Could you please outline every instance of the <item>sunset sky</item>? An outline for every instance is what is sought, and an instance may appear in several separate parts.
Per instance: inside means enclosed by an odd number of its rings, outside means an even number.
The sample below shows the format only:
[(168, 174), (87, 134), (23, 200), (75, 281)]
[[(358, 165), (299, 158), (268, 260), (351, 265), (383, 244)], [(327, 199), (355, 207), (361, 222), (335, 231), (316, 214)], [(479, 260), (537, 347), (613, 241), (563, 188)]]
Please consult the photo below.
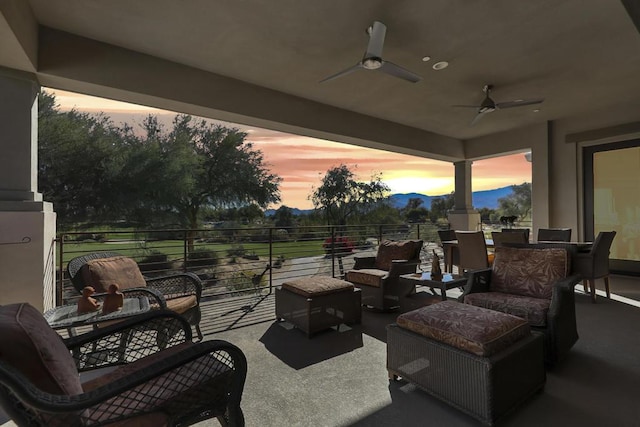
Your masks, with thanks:
[[(373, 174), (382, 173), (382, 179), (390, 188), (392, 193), (419, 193), (432, 196), (446, 194), (454, 190), (454, 168), (452, 163), (394, 153), (241, 125), (221, 122), (228, 126), (236, 127), (248, 133), (247, 141), (252, 142), (255, 148), (263, 152), (265, 160), (271, 171), (283, 179), (280, 188), (282, 205), (306, 210), (312, 207), (309, 196), (329, 169), (342, 163), (348, 166), (356, 175), (359, 180), (368, 181)], [(131, 125), (137, 125), (149, 114), (158, 115), (160, 122), (169, 124), (176, 113), (127, 103), (62, 91), (43, 88), (54, 94), (61, 110), (66, 111), (74, 108), (79, 111), (91, 113), (103, 112), (112, 118), (114, 124), (119, 125), (125, 122)], [(473, 162), (473, 191), (487, 190), (531, 181), (531, 165), (521, 153), (497, 158)]]

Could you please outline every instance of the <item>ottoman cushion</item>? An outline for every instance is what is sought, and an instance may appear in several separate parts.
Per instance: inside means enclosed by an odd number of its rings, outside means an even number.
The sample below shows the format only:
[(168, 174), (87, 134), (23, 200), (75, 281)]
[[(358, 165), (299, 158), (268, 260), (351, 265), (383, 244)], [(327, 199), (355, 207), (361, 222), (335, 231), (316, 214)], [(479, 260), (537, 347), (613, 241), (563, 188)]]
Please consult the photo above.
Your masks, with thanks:
[(397, 319), (397, 324), (401, 327), (435, 340), (483, 357), (487, 357), (509, 347), (514, 343), (530, 334), (530, 327), (527, 321), (518, 317), (487, 309), (451, 301), (445, 301), (402, 314)]
[(302, 296), (309, 298), (345, 291), (353, 291), (354, 287), (352, 283), (326, 276), (313, 276), (305, 278), (289, 281), (283, 283), (281, 288)]

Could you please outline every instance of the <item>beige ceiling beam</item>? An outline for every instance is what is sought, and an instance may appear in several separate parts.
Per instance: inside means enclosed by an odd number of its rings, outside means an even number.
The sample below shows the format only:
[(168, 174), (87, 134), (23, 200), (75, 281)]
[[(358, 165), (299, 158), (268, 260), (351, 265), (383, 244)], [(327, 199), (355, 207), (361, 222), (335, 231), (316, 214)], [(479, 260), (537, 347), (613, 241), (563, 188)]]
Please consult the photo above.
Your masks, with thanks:
[(30, 72), (35, 72), (37, 66), (38, 34), (38, 25), (27, 2), (22, 0), (0, 0), (0, 65), (9, 68)]

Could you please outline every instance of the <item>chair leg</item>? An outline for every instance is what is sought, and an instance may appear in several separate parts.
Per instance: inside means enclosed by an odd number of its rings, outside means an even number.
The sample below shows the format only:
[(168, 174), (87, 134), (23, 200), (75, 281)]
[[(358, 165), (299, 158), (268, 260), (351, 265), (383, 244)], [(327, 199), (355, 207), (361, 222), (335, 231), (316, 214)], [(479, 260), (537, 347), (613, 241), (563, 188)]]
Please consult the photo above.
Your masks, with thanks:
[(198, 339), (201, 341), (203, 340), (203, 335), (201, 331), (200, 326), (199, 324), (196, 324), (195, 327)]
[(610, 293), (609, 280), (609, 276), (605, 276), (604, 279), (606, 294), (606, 296), (609, 300), (610, 298)]
[(586, 279), (584, 280), (583, 281), (583, 285), (584, 293), (589, 293), (588, 283)]
[(594, 279), (590, 279), (589, 281), (590, 291), (592, 302), (592, 303), (596, 303), (596, 290), (595, 281)]

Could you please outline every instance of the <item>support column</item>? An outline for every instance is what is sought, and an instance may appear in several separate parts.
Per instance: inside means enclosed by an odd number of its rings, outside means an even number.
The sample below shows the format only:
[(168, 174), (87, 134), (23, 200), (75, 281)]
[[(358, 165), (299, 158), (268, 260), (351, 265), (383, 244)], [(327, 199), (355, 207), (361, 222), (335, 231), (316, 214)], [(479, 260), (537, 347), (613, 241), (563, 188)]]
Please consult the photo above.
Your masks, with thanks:
[(457, 230), (478, 230), (480, 226), (480, 215), (477, 211), (473, 209), (472, 200), (472, 172), (471, 168), (473, 161), (460, 161), (454, 162), (455, 174), (455, 182), (454, 209), (448, 213), (448, 220), (451, 228)]
[(55, 306), (55, 252), (56, 218), (52, 204), (42, 201), (42, 195), (37, 192), (37, 98), (39, 87), (34, 75), (27, 73), (0, 68), (0, 154), (0, 237), (0, 305), (18, 302), (28, 302), (43, 311)]

